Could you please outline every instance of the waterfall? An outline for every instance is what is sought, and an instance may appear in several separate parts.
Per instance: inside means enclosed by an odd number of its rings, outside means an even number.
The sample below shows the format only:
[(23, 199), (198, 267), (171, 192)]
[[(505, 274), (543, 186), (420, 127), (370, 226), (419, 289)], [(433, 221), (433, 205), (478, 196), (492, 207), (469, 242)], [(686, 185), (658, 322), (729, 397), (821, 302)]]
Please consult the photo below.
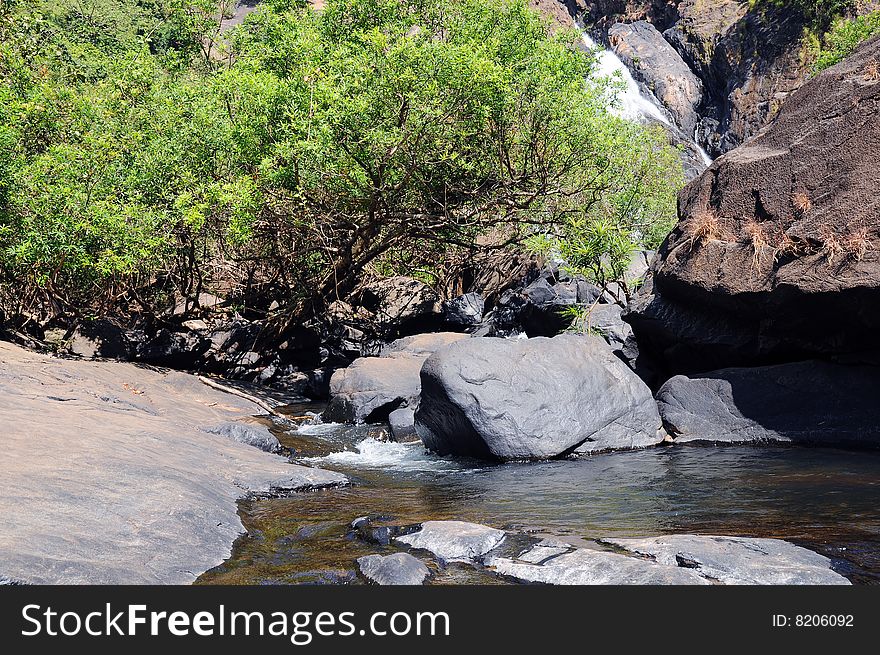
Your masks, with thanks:
[[(596, 77), (612, 77), (619, 73), (620, 78), (624, 85), (624, 89), (618, 94), (618, 101), (619, 105), (611, 110), (620, 117), (639, 122), (658, 122), (669, 128), (678, 129), (660, 103), (653, 95), (644, 93), (626, 65), (611, 50), (600, 47), (588, 34), (582, 33), (582, 39), (584, 44), (592, 50), (601, 48), (596, 56), (597, 65), (595, 73)], [(699, 152), (704, 162), (707, 166), (711, 164), (713, 160), (703, 148), (696, 142), (696, 135), (692, 135), (691, 140), (694, 146)]]

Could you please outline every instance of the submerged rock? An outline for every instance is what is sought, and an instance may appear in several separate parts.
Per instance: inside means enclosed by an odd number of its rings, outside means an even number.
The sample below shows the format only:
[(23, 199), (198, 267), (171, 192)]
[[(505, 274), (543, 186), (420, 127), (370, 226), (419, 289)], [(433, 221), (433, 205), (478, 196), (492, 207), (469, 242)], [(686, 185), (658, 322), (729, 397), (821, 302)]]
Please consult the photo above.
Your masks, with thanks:
[(426, 521), (421, 525), (421, 530), (405, 535), (395, 537), (394, 542), (429, 551), (442, 560), (469, 562), (476, 560), (498, 546), (505, 539), (505, 532), (483, 525), (459, 521)]
[(386, 556), (376, 554), (364, 556), (357, 559), (358, 566), (362, 574), (374, 583), (381, 585), (421, 585), (430, 576), (430, 569), (423, 563), (415, 557), (407, 553), (397, 553)]
[(831, 569), (831, 562), (827, 557), (779, 539), (685, 535), (671, 535), (644, 539), (605, 539), (604, 542), (637, 554), (651, 557), (660, 565), (685, 567), (701, 575), (724, 584), (739, 585), (747, 584), (768, 585), (848, 585), (849, 581)]
[(658, 406), (665, 425), (677, 442), (718, 442), (731, 443), (775, 441), (816, 444), (879, 447), (880, 440), (880, 369), (866, 366), (847, 366), (815, 361), (808, 361), (767, 367), (723, 369), (693, 377), (675, 376), (662, 385), (657, 395)]
[(425, 359), (434, 351), (456, 341), (468, 338), (468, 335), (447, 332), (418, 335), (397, 340), (383, 349), (380, 357), (366, 357), (355, 360), (348, 368), (336, 370), (330, 381), (330, 402), (324, 416), (327, 420), (337, 422), (377, 422), (386, 421), (393, 410), (413, 402), (419, 394), (421, 386), (419, 373)]
[(603, 340), (593, 336), (563, 335), (555, 337), (520, 340), (490, 338), (472, 339), (454, 344), (429, 357), (421, 370), (422, 392), (416, 415), (416, 429), (426, 446), (439, 454), (465, 455), (502, 460), (555, 457), (577, 451), (581, 453), (643, 447), (659, 443), (664, 436), (657, 408), (649, 389), (611, 350)]

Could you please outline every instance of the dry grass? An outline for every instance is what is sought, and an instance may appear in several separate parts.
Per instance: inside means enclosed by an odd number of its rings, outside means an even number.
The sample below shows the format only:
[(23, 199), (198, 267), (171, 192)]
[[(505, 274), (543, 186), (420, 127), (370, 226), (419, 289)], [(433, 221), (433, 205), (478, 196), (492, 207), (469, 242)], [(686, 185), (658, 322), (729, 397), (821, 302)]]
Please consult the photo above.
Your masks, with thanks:
[(715, 212), (710, 209), (703, 209), (694, 214), (684, 225), (683, 232), (692, 249), (696, 244), (706, 241), (721, 239), (723, 233), (720, 222)]
[(798, 191), (793, 193), (791, 199), (792, 204), (797, 212), (802, 216), (807, 215), (812, 208), (812, 202), (810, 197), (806, 191)]
[(791, 237), (786, 231), (780, 231), (778, 238), (774, 242), (775, 257), (784, 256), (798, 256), (805, 253), (796, 240)]
[(880, 81), (880, 64), (876, 59), (872, 59), (866, 66), (865, 71), (865, 79), (868, 81)]
[(844, 252), (844, 247), (834, 231), (829, 226), (824, 226), (820, 234), (822, 243), (819, 253), (823, 255), (829, 264), (833, 263), (836, 258)]
[(760, 268), (761, 258), (765, 249), (769, 247), (769, 240), (767, 232), (763, 225), (753, 220), (749, 220), (743, 224), (743, 230), (746, 242), (750, 245), (753, 251), (753, 261), (755, 268)]
[(868, 236), (868, 230), (865, 228), (861, 228), (854, 231), (843, 239), (841, 243), (842, 248), (845, 253), (847, 258), (860, 262), (867, 252), (873, 249), (873, 245)]

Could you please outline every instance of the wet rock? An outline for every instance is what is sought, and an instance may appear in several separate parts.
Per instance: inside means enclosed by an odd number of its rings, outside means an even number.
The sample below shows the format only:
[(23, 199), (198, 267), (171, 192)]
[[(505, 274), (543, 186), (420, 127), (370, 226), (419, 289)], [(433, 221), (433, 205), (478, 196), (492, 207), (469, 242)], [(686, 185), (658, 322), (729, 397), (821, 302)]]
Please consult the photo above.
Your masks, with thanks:
[(201, 429), (249, 418), (263, 410), (244, 399), (209, 388), (193, 376), (159, 371), (129, 364), (66, 360), (36, 354), (0, 342), (0, 415), (4, 419), (3, 448), (4, 466), (0, 468), (0, 506), (5, 528), (0, 534), (0, 575), (34, 584), (191, 584), (198, 575), (228, 559), (233, 542), (245, 531), (238, 514), (237, 501), (244, 496), (276, 493), (346, 483), (342, 474), (290, 464), (287, 460)]
[(665, 425), (677, 442), (712, 442), (731, 443), (779, 441), (811, 444), (879, 447), (880, 440), (880, 367), (847, 366), (815, 361), (808, 361), (767, 367), (723, 369), (693, 377), (676, 376), (667, 381), (657, 393), (658, 406)]
[(703, 576), (726, 584), (739, 585), (747, 584), (770, 585), (848, 585), (849, 581), (831, 569), (831, 562), (827, 557), (784, 541), (775, 539), (717, 536), (672, 535), (643, 539), (605, 539), (604, 542), (640, 555), (651, 556), (659, 565), (686, 567)]
[(449, 301), (444, 308), (446, 321), (451, 324), (463, 327), (472, 327), (478, 325), (482, 320), (485, 306), (483, 297), (479, 293), (471, 292), (457, 297)]
[(505, 532), (482, 525), (459, 521), (425, 521), (420, 530), (411, 534), (395, 537), (393, 542), (407, 545), (413, 548), (428, 550), (443, 561), (452, 562), (458, 561), (465, 562), (475, 561), (499, 545), (505, 537)]
[(547, 549), (537, 546), (515, 559), (489, 556), (485, 563), (497, 573), (526, 582), (559, 585), (597, 585), (616, 584), (639, 585), (705, 585), (711, 583), (695, 571), (673, 565), (662, 565), (652, 561), (604, 551), (581, 548), (548, 559), (544, 558)]
[(407, 553), (397, 553), (387, 556), (377, 555), (369, 555), (358, 558), (357, 562), (361, 572), (365, 577), (379, 585), (421, 585), (430, 576), (430, 571), (426, 565), (413, 556)]
[(370, 515), (355, 519), (351, 524), (351, 528), (357, 537), (365, 541), (385, 546), (389, 545), (394, 537), (410, 534), (419, 530), (420, 525), (398, 526), (388, 524), (392, 517), (381, 515)]
[(237, 442), (251, 446), (270, 453), (278, 453), (281, 449), (280, 441), (264, 426), (233, 422), (229, 422), (218, 425), (204, 428), (205, 432), (225, 437)]
[(415, 426), (414, 410), (409, 407), (402, 407), (390, 413), (388, 420), (393, 440), (399, 443), (418, 441), (419, 437), (416, 431)]
[(582, 453), (643, 447), (659, 443), (664, 435), (656, 405), (648, 387), (596, 336), (569, 335), (521, 340), (489, 338), (473, 339), (453, 344), (429, 357), (421, 370), (422, 390), (416, 417), (416, 430), (427, 447), (440, 454), (456, 454), (504, 460), (555, 457), (576, 451)]
[(467, 335), (455, 333), (433, 333), (403, 338), (387, 346), (379, 357), (368, 357), (357, 359), (348, 368), (336, 370), (330, 381), (330, 402), (324, 416), (330, 422), (381, 422), (387, 420), (391, 412), (406, 404), (414, 403), (421, 390), (419, 372), (425, 359), (435, 350), (458, 340), (467, 339)]
[(678, 53), (655, 27), (645, 20), (626, 24), (619, 23), (609, 29), (609, 41), (612, 49), (638, 79), (644, 83), (670, 112), (677, 123), (686, 134), (693, 134), (699, 118), (696, 110), (703, 101), (703, 86), (701, 81), (690, 69)]

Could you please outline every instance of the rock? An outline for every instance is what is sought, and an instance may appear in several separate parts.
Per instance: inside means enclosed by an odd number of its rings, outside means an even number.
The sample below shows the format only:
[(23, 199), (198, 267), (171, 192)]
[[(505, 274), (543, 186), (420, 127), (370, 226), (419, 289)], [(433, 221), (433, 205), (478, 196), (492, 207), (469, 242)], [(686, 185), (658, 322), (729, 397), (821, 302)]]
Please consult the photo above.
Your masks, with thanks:
[(779, 539), (684, 535), (672, 535), (643, 539), (605, 539), (604, 542), (640, 555), (652, 557), (659, 565), (686, 567), (696, 573), (728, 585), (756, 584), (761, 585), (849, 585), (849, 580), (832, 570), (830, 559), (821, 555)]
[(392, 517), (381, 515), (370, 515), (356, 518), (350, 526), (355, 535), (365, 541), (385, 546), (389, 545), (394, 537), (413, 533), (422, 528), (418, 525), (398, 526), (386, 524)]
[(204, 321), (200, 319), (194, 319), (192, 320), (183, 321), (181, 325), (188, 330), (192, 331), (199, 332), (207, 331), (209, 328), (208, 324)]
[(143, 343), (139, 343), (135, 349), (135, 359), (145, 363), (179, 369), (194, 369), (211, 347), (211, 339), (191, 332), (184, 333), (171, 331), (164, 328), (157, 331), (153, 338)]
[(85, 321), (76, 328), (67, 343), (66, 349), (70, 354), (89, 359), (98, 358), (127, 359), (131, 357), (132, 347), (123, 329), (105, 318), (92, 321)]
[(393, 440), (399, 443), (418, 441), (419, 437), (415, 429), (415, 425), (414, 410), (409, 407), (402, 407), (390, 413), (388, 420)]
[(361, 572), (365, 577), (379, 585), (420, 585), (430, 576), (430, 571), (426, 565), (413, 556), (407, 553), (397, 553), (387, 556), (377, 555), (369, 555), (358, 558), (357, 562)]
[(0, 532), (0, 575), (31, 584), (185, 584), (229, 558), (233, 542), (245, 531), (238, 514), (238, 500), (244, 496), (343, 484), (347, 479), (338, 473), (290, 464), (287, 460), (201, 429), (246, 419), (263, 411), (244, 399), (209, 388), (192, 376), (175, 372), (163, 372), (129, 364), (56, 359), (0, 342), (0, 415), (3, 419), (3, 465), (0, 469), (0, 510), (5, 528)]
[[(693, 570), (672, 565), (664, 565), (648, 560), (615, 553), (584, 548), (578, 548), (567, 554), (562, 554), (540, 563), (534, 562), (539, 558), (534, 553), (535, 547), (517, 558), (489, 557), (485, 563), (499, 574), (526, 582), (559, 585), (601, 585), (605, 584), (652, 585), (706, 585), (711, 583)], [(543, 556), (543, 548), (538, 555)]]
[(355, 360), (348, 368), (336, 370), (330, 381), (330, 402), (325, 413), (325, 420), (336, 422), (381, 422), (387, 420), (391, 412), (405, 404), (413, 403), (420, 392), (421, 386), (419, 373), (425, 359), (435, 350), (458, 340), (467, 339), (467, 335), (455, 333), (434, 333), (407, 337), (396, 341), (384, 348), (380, 357), (366, 357)]
[(665, 383), (657, 393), (657, 400), (664, 423), (677, 442), (765, 442), (774, 441), (812, 444), (879, 447), (880, 441), (880, 368), (864, 366), (847, 366), (815, 361), (754, 368), (734, 368), (716, 371), (693, 378), (675, 376)]
[(277, 438), (264, 426), (246, 424), (238, 422), (228, 422), (218, 425), (204, 428), (205, 432), (222, 436), (243, 444), (255, 447), (270, 453), (278, 453), (281, 449), (281, 445)]
[(415, 279), (403, 276), (399, 276), (380, 280), (364, 289), (357, 297), (359, 304), (374, 314), (379, 323), (392, 328), (410, 331), (430, 328), (438, 325), (442, 320), (442, 307), (438, 296), (429, 286)]
[(615, 351), (623, 349), (628, 339), (632, 338), (632, 327), (622, 319), (623, 308), (616, 304), (598, 304), (589, 308), (584, 318), (583, 330), (587, 333), (594, 333), (603, 338)]
[(479, 293), (471, 292), (457, 297), (449, 301), (444, 307), (446, 321), (454, 325), (465, 327), (472, 327), (478, 325), (482, 320), (485, 306), (483, 297)]
[(880, 39), (862, 45), (845, 61), (821, 73), (789, 97), (774, 123), (752, 140), (717, 160), (705, 174), (684, 188), (679, 201), (679, 223), (662, 246), (653, 264), (653, 281), (639, 295), (627, 316), (643, 349), (648, 348), (662, 360), (669, 373), (690, 373), (729, 367), (827, 357), (865, 361), (880, 360), (880, 353), (875, 336), (880, 326), (880, 249), (874, 246), (880, 232), (880, 173), (873, 156), (880, 148), (880, 80), (873, 80), (872, 63), (880, 57)]
[(555, 457), (577, 451), (582, 453), (616, 449), (642, 447), (659, 443), (663, 437), (660, 418), (650, 390), (598, 337), (571, 335), (523, 340), (489, 338), (473, 339), (455, 343), (429, 357), (421, 370), (422, 392), (416, 415), (416, 430), (427, 447), (440, 454), (456, 454), (504, 460)]
[(749, 8), (747, 3), (740, 0), (682, 0), (678, 5), (679, 20), (674, 25), (663, 32), (663, 36), (681, 55), (691, 68), (705, 81), (713, 78), (712, 64), (715, 58), (715, 49), (720, 41), (726, 39), (739, 22), (744, 18)]
[(186, 298), (178, 301), (170, 313), (174, 316), (181, 316), (187, 314), (196, 309), (208, 310), (217, 309), (225, 302), (222, 298), (210, 293), (201, 293), (193, 298)]
[(618, 23), (609, 29), (609, 42), (613, 51), (642, 82), (646, 85), (671, 113), (676, 122), (686, 134), (694, 134), (699, 118), (696, 110), (703, 101), (703, 86), (701, 81), (690, 69), (678, 53), (655, 27), (646, 21), (639, 21), (627, 24)]
[(473, 562), (501, 544), (505, 537), (505, 532), (482, 525), (459, 521), (425, 521), (418, 532), (395, 537), (394, 542), (429, 551), (442, 560), (449, 562)]

